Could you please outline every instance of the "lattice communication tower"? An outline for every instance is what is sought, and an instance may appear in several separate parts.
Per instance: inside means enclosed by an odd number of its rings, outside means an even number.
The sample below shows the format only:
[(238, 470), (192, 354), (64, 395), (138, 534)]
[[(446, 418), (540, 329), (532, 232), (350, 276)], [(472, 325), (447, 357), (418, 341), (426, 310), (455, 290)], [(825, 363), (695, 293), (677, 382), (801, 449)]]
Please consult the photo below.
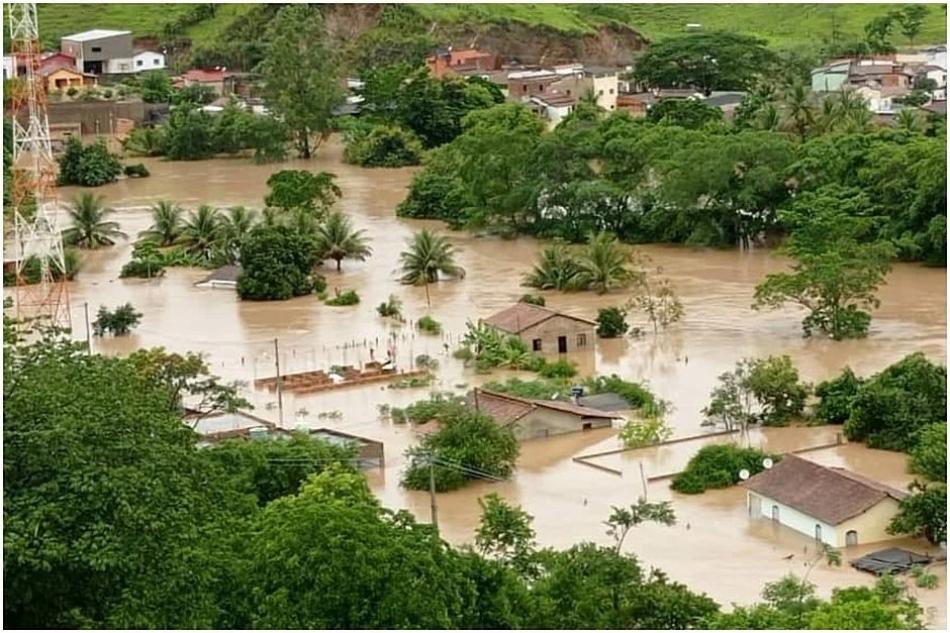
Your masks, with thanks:
[[(52, 154), (48, 122), (46, 87), (39, 72), (41, 59), (37, 20), (36, 3), (6, 3), (10, 32), (10, 53), (13, 58), (17, 80), (12, 82), (11, 111), (13, 138), (12, 200), (14, 219), (14, 235), (13, 252), (16, 270), (16, 313), (20, 323), (35, 319), (47, 319), (52, 325), (71, 329), (68, 293), (65, 279), (66, 267), (62, 237), (58, 225), (58, 203), (55, 189), (57, 169)], [(27, 275), (34, 276), (37, 263), (39, 267), (39, 283), (28, 283)]]

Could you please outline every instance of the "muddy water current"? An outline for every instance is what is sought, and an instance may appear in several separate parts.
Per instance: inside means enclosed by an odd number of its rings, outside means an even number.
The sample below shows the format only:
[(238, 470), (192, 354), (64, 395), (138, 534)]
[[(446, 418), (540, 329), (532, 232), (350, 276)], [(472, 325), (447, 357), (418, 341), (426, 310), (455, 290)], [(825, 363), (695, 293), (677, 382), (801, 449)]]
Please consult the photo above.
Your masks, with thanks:
[[(119, 280), (118, 271), (131, 255), (131, 241), (85, 254), (81, 275), (69, 287), (75, 337), (85, 338), (84, 306), (115, 305), (129, 301), (145, 314), (141, 325), (130, 338), (92, 342), (98, 352), (120, 354), (145, 346), (202, 351), (219, 375), (248, 382), (274, 374), (274, 338), (278, 339), (281, 369), (285, 373), (369, 361), (371, 348), (379, 359), (392, 326), (376, 315), (375, 306), (395, 293), (411, 321), (427, 313), (424, 289), (400, 286), (394, 273), (400, 251), (413, 230), (440, 224), (396, 219), (394, 209), (405, 196), (412, 170), (368, 170), (341, 164), (339, 144), (332, 140), (313, 161), (257, 166), (242, 158), (181, 163), (145, 160), (152, 177), (125, 181), (100, 188), (125, 232), (132, 236), (149, 225), (148, 205), (167, 198), (191, 208), (200, 204), (261, 206), (269, 174), (286, 168), (333, 171), (344, 194), (339, 205), (372, 240), (373, 255), (366, 263), (345, 261), (342, 273), (326, 269), (329, 288), (357, 289), (362, 303), (353, 307), (329, 307), (311, 296), (278, 303), (242, 303), (231, 290), (194, 288), (207, 271), (173, 268), (160, 280)], [(936, 361), (946, 363), (946, 270), (898, 264), (879, 293), (881, 301), (867, 339), (839, 343), (800, 337), (801, 311), (755, 312), (751, 308), (754, 285), (768, 272), (781, 270), (785, 263), (771, 252), (640, 246), (670, 279), (686, 308), (683, 322), (657, 336), (599, 341), (593, 354), (576, 359), (585, 372), (612, 373), (645, 383), (674, 406), (670, 420), (677, 436), (700, 434), (700, 413), (718, 376), (746, 356), (790, 354), (806, 380), (819, 381), (849, 365), (860, 374), (871, 374), (911, 352), (922, 351)], [(594, 462), (620, 471), (620, 476), (573, 461), (576, 456), (617, 449), (616, 430), (604, 429), (523, 443), (517, 476), (505, 483), (480, 482), (437, 497), (442, 536), (455, 543), (470, 541), (479, 515), (477, 497), (494, 490), (533, 514), (540, 543), (562, 547), (583, 540), (609, 542), (602, 525), (612, 506), (630, 503), (643, 493), (640, 464), (647, 478), (680, 470), (696, 449), (714, 438), (598, 458)], [(755, 601), (763, 584), (789, 572), (802, 572), (815, 553), (812, 539), (767, 521), (749, 521), (741, 487), (688, 497), (671, 492), (663, 479), (647, 485), (649, 499), (672, 499), (679, 520), (675, 527), (640, 526), (625, 547), (644, 561), (725, 604)], [(518, 285), (542, 245), (531, 239), (503, 240), (447, 231), (467, 272), (465, 279), (431, 286), (432, 315), (444, 325), (442, 336), (416, 334), (410, 325), (397, 329), (396, 360), (404, 368), (423, 352), (441, 361), (435, 388), (456, 391), (506, 375), (479, 376), (449, 355), (469, 319), (487, 316), (515, 301), (526, 289)], [(371, 486), (387, 506), (408, 509), (428, 521), (428, 493), (408, 492), (399, 487), (403, 451), (415, 442), (420, 431), (381, 420), (379, 405), (403, 406), (427, 395), (427, 388), (391, 390), (377, 384), (304, 397), (284, 396), (283, 426), (332, 427), (384, 441), (387, 467), (368, 473)], [(810, 460), (846, 467), (897, 486), (909, 482), (904, 455), (845, 445), (805, 453)], [(835, 442), (836, 428), (781, 428), (754, 433), (749, 441), (772, 451), (796, 450)], [(549, 307), (594, 319), (598, 308), (624, 302), (624, 294), (545, 294)], [(873, 583), (873, 578), (845, 565), (839, 568), (816, 567), (810, 576), (825, 596), (836, 585)], [(940, 590), (914, 589), (930, 611), (931, 626), (946, 626), (945, 567), (939, 565)], [(257, 414), (278, 421), (275, 395), (247, 388)], [(864, 545), (846, 551), (846, 560), (876, 548)], [(64, 200), (76, 192), (66, 188), (59, 193)]]

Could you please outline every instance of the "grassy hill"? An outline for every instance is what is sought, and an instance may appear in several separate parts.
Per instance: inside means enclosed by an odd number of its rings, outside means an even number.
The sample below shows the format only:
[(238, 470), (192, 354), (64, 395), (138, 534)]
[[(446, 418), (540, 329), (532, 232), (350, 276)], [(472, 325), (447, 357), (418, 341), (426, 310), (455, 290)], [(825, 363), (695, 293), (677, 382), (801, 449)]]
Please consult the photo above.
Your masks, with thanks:
[[(817, 43), (829, 37), (834, 20), (843, 39), (862, 37), (864, 23), (899, 6), (891, 4), (583, 4), (416, 4), (407, 6), (424, 18), (437, 23), (483, 25), (516, 23), (571, 35), (591, 34), (604, 24), (617, 23), (625, 25), (654, 40), (684, 31), (686, 23), (699, 23), (706, 29), (726, 29), (757, 35), (777, 46), (796, 46)], [(161, 35), (164, 25), (189, 11), (189, 4), (38, 4), (42, 40), (49, 45), (65, 34), (93, 28), (114, 28), (131, 29), (136, 37)], [(215, 16), (188, 27), (186, 32), (197, 45), (214, 40), (237, 17), (246, 13), (255, 5), (248, 4), (217, 5)], [(928, 5), (930, 10), (917, 43), (944, 43), (946, 39), (946, 20), (945, 5)], [(893, 41), (901, 47), (909, 42), (896, 32)]]

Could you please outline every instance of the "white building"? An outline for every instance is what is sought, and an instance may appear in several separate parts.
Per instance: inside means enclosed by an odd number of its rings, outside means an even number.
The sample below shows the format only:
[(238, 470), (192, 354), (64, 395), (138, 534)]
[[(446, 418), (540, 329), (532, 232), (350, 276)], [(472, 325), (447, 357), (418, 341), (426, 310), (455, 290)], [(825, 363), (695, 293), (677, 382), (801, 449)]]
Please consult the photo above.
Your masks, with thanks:
[(166, 60), (165, 55), (159, 52), (148, 50), (136, 49), (133, 55), (133, 68), (135, 73), (151, 70), (161, 70), (166, 68)]
[(99, 74), (122, 74), (134, 72), (132, 38), (131, 31), (121, 31), (102, 29), (95, 29), (62, 37), (61, 42), (61, 51), (76, 60), (76, 70), (83, 73)]
[(906, 493), (841, 468), (826, 467), (793, 455), (786, 455), (774, 466), (745, 481), (748, 510), (753, 520), (769, 519), (834, 547), (850, 546), (895, 538), (885, 530), (892, 517), (897, 513), (900, 501), (906, 497)]
[(556, 127), (563, 119), (573, 112), (576, 102), (574, 97), (561, 94), (531, 97), (529, 101), (532, 108), (546, 120), (550, 128)]
[(16, 76), (16, 65), (15, 60), (13, 56), (5, 55), (3, 58), (3, 80), (7, 80), (11, 79)]

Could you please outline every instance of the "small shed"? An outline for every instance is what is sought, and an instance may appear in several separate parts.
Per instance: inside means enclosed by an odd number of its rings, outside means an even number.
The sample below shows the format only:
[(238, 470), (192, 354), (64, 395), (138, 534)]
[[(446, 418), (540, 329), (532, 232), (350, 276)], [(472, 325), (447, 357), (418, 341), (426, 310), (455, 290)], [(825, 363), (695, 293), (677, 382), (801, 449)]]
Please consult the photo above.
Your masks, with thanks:
[(236, 265), (226, 265), (212, 271), (208, 276), (195, 284), (195, 287), (204, 288), (222, 288), (235, 289), (237, 285), (237, 280), (241, 273), (241, 267)]
[(511, 428), (516, 438), (522, 440), (548, 437), (561, 434), (611, 426), (612, 421), (621, 417), (615, 414), (565, 401), (529, 399), (475, 388), (468, 396), (468, 405), (492, 417), (499, 425)]
[(499, 330), (519, 337), (536, 353), (555, 353), (559, 354), (590, 350), (593, 346), (596, 322), (531, 304), (520, 302), (487, 318), (483, 322)]
[(886, 548), (866, 555), (860, 558), (851, 561), (851, 566), (857, 569), (869, 572), (879, 576), (887, 574), (908, 572), (913, 567), (926, 565), (933, 561), (931, 557), (899, 548)]
[(834, 547), (851, 546), (894, 538), (885, 531), (891, 519), (898, 511), (900, 501), (906, 497), (906, 493), (842, 468), (826, 467), (794, 455), (787, 455), (777, 464), (745, 481), (750, 516), (755, 518), (766, 517)]

